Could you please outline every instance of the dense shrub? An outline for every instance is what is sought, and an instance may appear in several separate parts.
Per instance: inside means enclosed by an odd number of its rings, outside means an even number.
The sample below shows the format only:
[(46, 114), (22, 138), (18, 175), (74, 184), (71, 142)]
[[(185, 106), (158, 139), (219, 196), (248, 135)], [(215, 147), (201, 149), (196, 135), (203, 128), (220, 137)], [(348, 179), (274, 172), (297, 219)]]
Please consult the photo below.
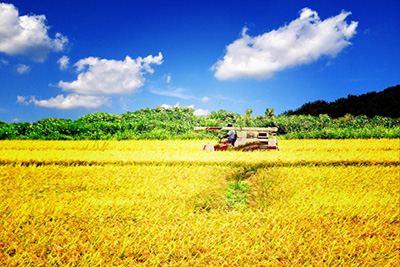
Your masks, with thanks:
[(231, 122), (234, 126), (251, 127), (278, 127), (279, 138), (322, 138), (326, 139), (349, 138), (400, 138), (400, 119), (377, 116), (370, 118), (364, 115), (355, 116), (348, 114), (338, 118), (333, 118), (324, 114), (318, 116), (306, 115), (282, 115), (277, 117), (267, 111), (265, 116), (252, 117), (250, 108), (243, 116), (236, 113), (223, 110), (213, 112), (207, 116), (194, 116), (194, 109), (184, 107), (180, 108), (167, 108), (158, 107), (154, 109), (144, 109), (119, 115), (104, 113), (96, 113), (85, 115), (74, 121), (66, 119), (52, 118), (47, 118), (34, 123), (0, 123), (0, 139), (17, 139), (70, 140), (68, 139), (78, 140), (87, 139), (91, 140), (112, 139), (122, 140), (127, 139), (181, 139), (214, 138), (220, 133), (216, 131), (194, 133), (193, 128), (197, 126), (224, 126)]

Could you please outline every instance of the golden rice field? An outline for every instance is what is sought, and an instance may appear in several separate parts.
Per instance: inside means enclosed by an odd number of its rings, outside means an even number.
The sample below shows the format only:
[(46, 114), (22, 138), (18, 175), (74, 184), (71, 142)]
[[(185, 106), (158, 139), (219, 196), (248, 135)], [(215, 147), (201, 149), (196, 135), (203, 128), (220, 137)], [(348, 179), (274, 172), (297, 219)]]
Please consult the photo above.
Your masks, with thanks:
[(368, 139), (364, 140), (279, 140), (280, 151), (232, 152), (208, 152), (200, 150), (202, 141), (0, 141), (0, 266), (397, 266), (400, 261), (400, 139)]

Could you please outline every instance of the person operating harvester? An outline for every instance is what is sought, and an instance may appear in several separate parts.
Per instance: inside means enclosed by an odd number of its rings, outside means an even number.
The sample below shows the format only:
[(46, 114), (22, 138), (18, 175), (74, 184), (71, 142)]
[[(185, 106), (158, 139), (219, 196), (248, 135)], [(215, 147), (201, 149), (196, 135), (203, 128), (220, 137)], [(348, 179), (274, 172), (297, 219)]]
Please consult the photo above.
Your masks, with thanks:
[[(226, 135), (220, 137), (219, 135), (220, 140), (221, 139), (223, 138), (227, 138), (227, 142), (233, 145), (234, 145), (234, 144), (236, 140), (236, 134), (235, 130), (231, 129), (230, 129)], [(229, 123), (226, 127), (232, 127), (232, 124)]]

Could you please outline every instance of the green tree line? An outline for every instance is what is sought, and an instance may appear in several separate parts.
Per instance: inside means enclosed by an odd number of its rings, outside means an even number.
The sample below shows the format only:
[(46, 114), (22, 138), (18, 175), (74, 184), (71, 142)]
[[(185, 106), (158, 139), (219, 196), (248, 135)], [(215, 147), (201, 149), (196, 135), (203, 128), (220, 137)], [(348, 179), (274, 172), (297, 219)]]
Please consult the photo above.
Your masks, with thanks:
[(398, 118), (400, 117), (400, 84), (386, 89), (381, 92), (371, 92), (357, 96), (352, 95), (348, 95), (347, 98), (340, 98), (332, 102), (327, 102), (322, 100), (318, 100), (314, 102), (310, 102), (303, 105), (294, 111), (291, 110), (284, 112), (284, 115), (310, 115), (317, 116), (320, 114), (327, 114), (334, 118), (342, 117), (349, 113), (356, 116), (359, 115), (365, 115), (372, 118), (377, 115), (385, 117)]
[(252, 110), (248, 109), (244, 115), (223, 110), (215, 111), (206, 116), (197, 116), (193, 114), (195, 110), (187, 107), (175, 108), (158, 107), (154, 109), (147, 108), (136, 111), (118, 115), (103, 113), (96, 113), (85, 115), (74, 121), (68, 119), (48, 118), (32, 123), (25, 122), (8, 124), (0, 121), (0, 140), (23, 140), (27, 139), (38, 140), (104, 140), (111, 139), (118, 140), (151, 139), (195, 139), (216, 138), (219, 132), (215, 131), (203, 131), (195, 133), (192, 128), (199, 126), (224, 126), (231, 122), (234, 126), (251, 127), (278, 127), (279, 138), (326, 138), (330, 139), (345, 138), (400, 138), (400, 118), (394, 118), (375, 116), (371, 118), (365, 115), (354, 116), (349, 114), (338, 118), (333, 118), (325, 114), (316, 116), (308, 115), (285, 115), (275, 116), (273, 109), (267, 109), (264, 116), (251, 117)]

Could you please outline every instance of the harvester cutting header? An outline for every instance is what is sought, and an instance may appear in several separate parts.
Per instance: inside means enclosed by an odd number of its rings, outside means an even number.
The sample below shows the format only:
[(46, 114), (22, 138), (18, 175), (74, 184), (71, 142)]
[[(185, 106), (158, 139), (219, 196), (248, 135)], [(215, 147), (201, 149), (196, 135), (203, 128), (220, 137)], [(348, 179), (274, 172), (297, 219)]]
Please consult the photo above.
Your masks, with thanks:
[[(233, 127), (230, 123), (225, 127), (195, 127), (193, 131), (197, 132), (201, 130), (216, 131), (221, 131), (225, 130), (230, 132), (223, 136), (219, 136), (219, 140), (218, 144), (211, 144), (211, 143), (203, 145), (203, 150), (213, 151), (222, 150), (222, 151), (230, 149), (246, 151), (257, 150), (278, 150), (278, 143), (276, 137), (278, 129), (277, 127), (267, 127), (263, 128), (255, 127)], [(222, 141), (222, 139), (228, 137), (228, 140)]]

